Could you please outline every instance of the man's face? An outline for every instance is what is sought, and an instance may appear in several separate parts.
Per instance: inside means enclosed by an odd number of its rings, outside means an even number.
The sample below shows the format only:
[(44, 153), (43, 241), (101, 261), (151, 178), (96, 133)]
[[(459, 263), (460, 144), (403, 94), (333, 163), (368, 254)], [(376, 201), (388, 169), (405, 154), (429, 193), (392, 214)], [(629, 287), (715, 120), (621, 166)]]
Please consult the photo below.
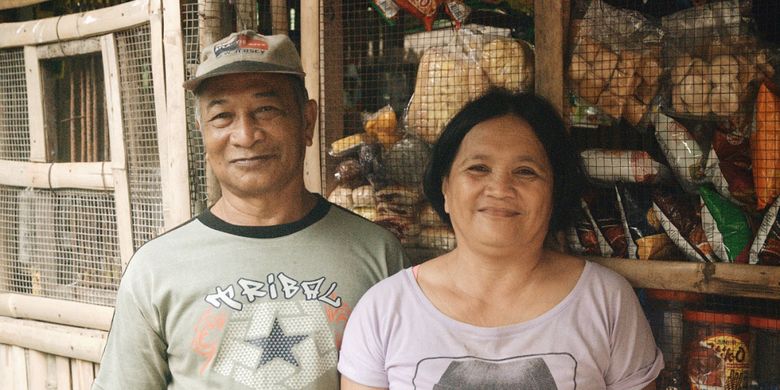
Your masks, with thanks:
[(200, 112), (199, 125), (202, 130), (207, 159), (224, 192), (240, 198), (249, 198), (281, 194), (286, 190), (303, 187), (303, 164), (305, 148), (312, 144), (313, 129), (316, 116), (316, 103), (309, 101), (303, 107), (299, 107), (289, 76), (277, 74), (248, 73), (220, 76), (207, 80), (199, 95), (199, 106)]

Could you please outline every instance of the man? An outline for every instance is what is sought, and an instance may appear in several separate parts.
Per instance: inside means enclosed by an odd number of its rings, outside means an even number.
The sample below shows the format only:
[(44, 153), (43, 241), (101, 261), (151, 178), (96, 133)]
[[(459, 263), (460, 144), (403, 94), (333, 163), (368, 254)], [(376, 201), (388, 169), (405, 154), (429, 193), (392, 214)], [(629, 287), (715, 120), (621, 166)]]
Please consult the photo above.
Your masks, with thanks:
[(400, 244), (389, 232), (306, 191), (303, 180), (304, 151), (312, 142), (318, 104), (307, 97), (299, 55), (287, 36), (263, 36), (251, 31), (235, 33), (203, 50), (196, 76), (184, 84), (198, 96), (198, 126), (202, 130), (207, 159), (220, 183), (222, 196), (207, 212), (142, 246), (131, 260), (120, 285), (112, 327), (94, 388), (100, 389), (337, 389), (336, 362), (344, 325), (358, 298), (373, 284), (400, 269), (405, 259)]

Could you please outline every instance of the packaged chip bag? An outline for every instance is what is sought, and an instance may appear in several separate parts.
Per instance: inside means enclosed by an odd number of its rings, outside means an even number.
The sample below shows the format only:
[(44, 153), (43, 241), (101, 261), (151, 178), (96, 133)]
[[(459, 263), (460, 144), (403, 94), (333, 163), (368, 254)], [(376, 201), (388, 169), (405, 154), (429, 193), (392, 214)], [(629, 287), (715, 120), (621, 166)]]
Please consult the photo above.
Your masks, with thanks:
[(780, 220), (777, 213), (780, 209), (780, 197), (778, 197), (771, 206), (767, 209), (762, 222), (754, 239), (750, 250), (749, 261), (750, 264), (772, 265), (780, 265)]
[(708, 241), (717, 257), (725, 262), (747, 263), (749, 247), (752, 237), (752, 233), (747, 215), (741, 209), (719, 194), (709, 186), (700, 186), (699, 191), (702, 206), (701, 211), (702, 226)]
[(705, 165), (705, 174), (709, 182), (713, 184), (718, 193), (737, 204), (745, 206), (751, 209), (755, 209), (756, 201), (751, 166), (749, 138), (737, 131), (728, 132), (714, 131), (711, 147)]
[(398, 17), (400, 12), (400, 8), (394, 0), (371, 0), (371, 4), (373, 8), (377, 10), (383, 18), (391, 24), (394, 24), (394, 22)]
[(421, 21), (427, 31), (431, 31), (435, 20), (439, 5), (444, 1), (442, 0), (395, 0), (395, 3), (402, 8)]
[(567, 239), (568, 245), (571, 251), (577, 254), (595, 256), (610, 256), (612, 251), (589, 212), (587, 204), (583, 200), (582, 205), (576, 217), (576, 223), (567, 230)]
[(651, 193), (647, 188), (628, 184), (618, 183), (617, 187), (618, 199), (629, 234), (628, 238), (634, 243), (635, 253), (629, 253), (630, 258), (643, 259), (672, 259), (677, 257), (678, 251), (669, 237), (664, 231), (653, 207)]
[(653, 122), (655, 126), (655, 134), (659, 145), (680, 184), (687, 192), (695, 193), (698, 185), (704, 182), (705, 178), (704, 169), (704, 162), (705, 156), (699, 144), (683, 125), (654, 108), (653, 117)]
[(675, 245), (690, 261), (713, 262), (717, 261), (712, 248), (706, 237), (702, 226), (698, 198), (684, 193), (667, 193), (656, 189), (652, 195), (654, 209), (664, 230)]
[(755, 130), (750, 139), (753, 175), (757, 200), (757, 209), (762, 210), (772, 203), (780, 192), (780, 102), (775, 94), (769, 90), (765, 82), (759, 89), (755, 111)]
[(611, 257), (623, 258), (627, 258), (629, 251), (629, 242), (627, 239), (627, 233), (622, 222), (621, 213), (618, 207), (616, 196), (613, 188), (604, 189), (592, 187), (586, 190), (583, 199), (587, 205), (587, 209), (596, 225), (612, 251)]

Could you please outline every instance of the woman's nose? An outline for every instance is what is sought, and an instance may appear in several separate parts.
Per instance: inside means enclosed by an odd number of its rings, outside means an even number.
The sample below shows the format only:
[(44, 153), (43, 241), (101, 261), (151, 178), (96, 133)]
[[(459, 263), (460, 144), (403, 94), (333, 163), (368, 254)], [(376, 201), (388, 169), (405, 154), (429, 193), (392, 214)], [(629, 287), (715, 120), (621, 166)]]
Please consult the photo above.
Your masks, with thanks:
[(508, 197), (514, 194), (514, 187), (512, 181), (512, 177), (511, 173), (505, 173), (495, 172), (489, 176), (486, 188), (486, 194), (500, 198)]

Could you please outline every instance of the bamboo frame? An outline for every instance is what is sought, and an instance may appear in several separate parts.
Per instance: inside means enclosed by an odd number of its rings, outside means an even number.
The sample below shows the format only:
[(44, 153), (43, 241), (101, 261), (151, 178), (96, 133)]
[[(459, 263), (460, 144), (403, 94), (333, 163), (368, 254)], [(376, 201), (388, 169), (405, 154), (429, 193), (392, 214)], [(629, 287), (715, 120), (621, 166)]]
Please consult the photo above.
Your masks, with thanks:
[(780, 267), (741, 264), (719, 263), (701, 263), (674, 261), (651, 261), (590, 257), (589, 260), (596, 262), (614, 270), (623, 276), (636, 288), (649, 288), (671, 290), (689, 291), (703, 293), (770, 299), (780, 299)]
[(0, 316), (22, 319), (36, 320), (91, 329), (109, 331), (114, 311), (114, 307), (96, 305), (92, 304), (19, 294), (9, 293), (1, 293), (0, 298)]
[(29, 6), (41, 3), (48, 1), (49, 0), (5, 0), (2, 2), (0, 2), (0, 10), (10, 9)]
[[(287, 10), (287, 0), (271, 0), (270, 4), (272, 4), (270, 8), (272, 13), (271, 24), (272, 24), (271, 29), (273, 34), (287, 34), (289, 30), (289, 13), (286, 12), (281, 14), (279, 13), (273, 13), (273, 10), (280, 9)], [(309, 36), (301, 34), (305, 37), (309, 37)]]
[(37, 162), (46, 162), (48, 157), (44, 120), (42, 80), (39, 60), (37, 54), (37, 49), (33, 46), (24, 46), (24, 52), (26, 75), (26, 83), (28, 99), (28, 116), (30, 135), (30, 161)]
[[(320, 103), (320, 2), (310, 1), (301, 3), (301, 47), (302, 67), (306, 74), (305, 85), (311, 98)], [(324, 192), (322, 186), (320, 153), (321, 147), (320, 143), (321, 123), (318, 116), (315, 126), (311, 147), (306, 148), (304, 164), (304, 181), (306, 188), (310, 191), (320, 193)]]
[(35, 350), (27, 350), (27, 373), (29, 389), (47, 389), (46, 383), (48, 379), (48, 365), (46, 357), (46, 354)]
[(57, 42), (53, 43), (40, 45), (36, 46), (37, 55), (39, 59), (45, 59), (56, 58), (94, 53), (100, 51), (100, 43), (99, 38), (95, 37), (93, 38), (87, 38), (76, 41)]
[[(199, 51), (223, 37), (221, 25), (222, 15), (222, 9), (219, 2), (215, 2), (203, 0), (198, 0), (199, 30)], [(207, 159), (205, 160), (205, 177), (207, 197), (209, 205), (214, 204), (221, 196), (221, 187)]]
[(116, 216), (118, 240), (123, 273), (134, 251), (134, 247), (132, 235), (132, 219), (125, 148), (123, 133), (124, 131), (123, 124), (117, 54), (114, 34), (108, 34), (101, 38), (106, 101), (111, 160), (112, 177), (114, 181), (114, 198), (116, 206)]
[(535, 45), (535, 91), (549, 100), (559, 113), (563, 113), (566, 106), (564, 87), (564, 52), (566, 45), (566, 31), (570, 13), (568, 1), (534, 0)]
[(31, 21), (0, 24), (0, 34), (3, 38), (0, 42), (0, 48), (24, 46), (71, 40), (99, 35), (109, 32), (132, 27), (148, 22), (149, 16), (149, 0), (135, 0), (126, 3), (82, 13), (66, 15)]
[(60, 163), (26, 162), (0, 160), (0, 185), (5, 185), (21, 187), (29, 187), (45, 189), (66, 188), (74, 188), (98, 190), (110, 190), (114, 188), (113, 176), (105, 162), (78, 163)]
[[(163, 205), (164, 228), (168, 230), (191, 218), (189, 183), (189, 169), (186, 108), (186, 97), (183, 85), (185, 76), (184, 43), (181, 25), (181, 16), (179, 12), (165, 12), (159, 11), (152, 19), (152, 32), (159, 35), (159, 42), (163, 45), (155, 49), (165, 58), (164, 64), (160, 63), (159, 76), (166, 81), (161, 83), (162, 105), (158, 103), (159, 110), (165, 110), (165, 122), (165, 126), (158, 127)], [(181, 3), (177, 0), (162, 0), (162, 9), (179, 10)]]
[(72, 379), (71, 390), (90, 390), (95, 378), (94, 367), (91, 362), (80, 360), (71, 361), (71, 375)]
[(21, 348), (27, 348), (59, 356), (94, 362), (99, 362), (107, 339), (107, 332), (95, 330), (77, 328), (28, 320), (0, 317), (0, 344), (14, 345)]
[[(28, 381), (26, 369), (26, 362), (25, 349), (18, 346), (12, 345), (10, 347), (11, 352), (10, 357), (11, 366), (14, 373), (12, 376), (14, 389), (28, 389)], [(2, 332), (1, 327), (0, 332)]]

